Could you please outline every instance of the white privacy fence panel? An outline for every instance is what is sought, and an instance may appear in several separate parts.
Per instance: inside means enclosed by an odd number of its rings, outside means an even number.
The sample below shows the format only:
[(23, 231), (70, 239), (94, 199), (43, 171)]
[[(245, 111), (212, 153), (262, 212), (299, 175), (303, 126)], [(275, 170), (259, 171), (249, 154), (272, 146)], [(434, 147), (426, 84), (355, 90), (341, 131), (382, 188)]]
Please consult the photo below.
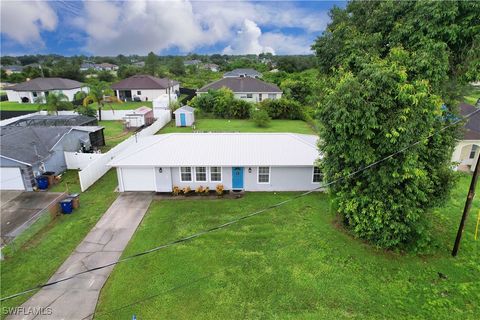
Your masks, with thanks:
[[(134, 112), (134, 110), (120, 110), (102, 109), (102, 121), (105, 120), (109, 121), (112, 120), (123, 120), (124, 117), (128, 114), (130, 114)], [(59, 116), (60, 115), (76, 115), (78, 114), (74, 111), (58, 111)], [(97, 112), (97, 118), (99, 117), (98, 110)]]
[(157, 132), (171, 120), (171, 115), (170, 110), (164, 110), (164, 112), (159, 113), (157, 120), (150, 126), (144, 129), (135, 135), (130, 137), (107, 152), (80, 171), (79, 170), (79, 175), (81, 190), (85, 191), (106, 173), (110, 168), (106, 165), (128, 147), (136, 142), (136, 140), (144, 137), (153, 135)]
[(64, 152), (65, 159), (66, 161), (67, 169), (81, 170), (85, 168), (93, 162), (97, 160), (102, 157), (103, 157), (103, 154), (99, 153), (90, 153), (68, 152)]

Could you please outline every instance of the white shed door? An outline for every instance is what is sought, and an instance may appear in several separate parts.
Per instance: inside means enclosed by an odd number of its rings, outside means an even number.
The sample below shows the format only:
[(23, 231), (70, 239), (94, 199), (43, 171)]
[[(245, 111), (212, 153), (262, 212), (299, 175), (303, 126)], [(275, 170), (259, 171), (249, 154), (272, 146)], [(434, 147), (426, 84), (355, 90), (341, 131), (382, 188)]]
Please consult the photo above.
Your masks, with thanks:
[(25, 190), (25, 188), (20, 170), (20, 168), (12, 167), (0, 167), (0, 190)]
[(124, 191), (155, 191), (155, 180), (154, 172), (152, 168), (122, 168), (122, 179), (123, 183)]

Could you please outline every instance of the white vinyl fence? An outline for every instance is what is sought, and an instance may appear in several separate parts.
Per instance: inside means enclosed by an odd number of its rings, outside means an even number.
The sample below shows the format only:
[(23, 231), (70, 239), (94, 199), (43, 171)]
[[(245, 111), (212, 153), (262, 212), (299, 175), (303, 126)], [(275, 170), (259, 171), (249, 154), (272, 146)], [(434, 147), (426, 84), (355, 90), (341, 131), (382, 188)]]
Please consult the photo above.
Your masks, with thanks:
[[(170, 110), (165, 110), (157, 115), (157, 119), (153, 124), (138, 133), (134, 136), (130, 137), (93, 161), (79, 172), (79, 176), (81, 188), (82, 191), (85, 191), (106, 173), (110, 168), (106, 165), (128, 147), (135, 143), (135, 139), (141, 139), (144, 137), (153, 135), (172, 120)], [(103, 118), (103, 111), (102, 116)]]
[[(110, 121), (111, 120), (123, 120), (124, 117), (128, 114), (130, 114), (134, 112), (134, 110), (120, 110), (102, 109), (102, 121), (106, 120)], [(59, 116), (60, 115), (78, 115), (76, 112), (72, 111), (58, 111)], [(99, 117), (98, 112), (97, 110), (97, 118)], [(41, 111), (45, 112), (46, 115), (46, 111)]]
[(64, 152), (65, 159), (66, 161), (67, 169), (82, 170), (92, 163), (93, 162), (102, 157), (103, 157), (103, 154), (99, 153), (90, 153), (70, 152)]

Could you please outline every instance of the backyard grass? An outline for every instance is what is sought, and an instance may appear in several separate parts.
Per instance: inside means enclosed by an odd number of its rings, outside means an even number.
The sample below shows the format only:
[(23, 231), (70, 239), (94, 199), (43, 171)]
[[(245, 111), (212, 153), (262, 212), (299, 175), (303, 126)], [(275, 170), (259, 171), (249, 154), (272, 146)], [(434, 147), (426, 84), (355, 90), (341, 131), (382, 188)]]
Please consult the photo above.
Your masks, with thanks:
[[(76, 209), (72, 215), (62, 215), (53, 220), (48, 213), (44, 215), (35, 223), (17, 238), (1, 250), (5, 259), (0, 263), (1, 271), (1, 296), (4, 297), (46, 282), (87, 234), (115, 199), (117, 195), (114, 191), (117, 185), (116, 172), (111, 170), (85, 192), (80, 194), (80, 208)], [(70, 193), (80, 192), (80, 188), (77, 171), (69, 171), (64, 174), (60, 183), (49, 190), (53, 192), (64, 192), (67, 187)], [(32, 294), (28, 294), (1, 303), (3, 308), (18, 306), (29, 298)], [(2, 308), (1, 318), (5, 316)]]
[(133, 134), (133, 131), (125, 131), (122, 121), (99, 121), (98, 124), (104, 127), (105, 146), (101, 148), (102, 152), (105, 152), (109, 150), (125, 140)]
[(6, 101), (2, 101), (1, 103), (0, 101), (0, 110), (7, 111), (37, 111), (41, 110), (38, 108), (42, 105), (41, 104), (35, 103), (22, 103)]
[(468, 93), (464, 96), (464, 101), (472, 105), (475, 105), (477, 101), (480, 97), (480, 87), (476, 87), (472, 86)]
[[(22, 103), (6, 101), (2, 101), (4, 102), (0, 102), (0, 110), (9, 111), (38, 111), (41, 104), (35, 103)], [(152, 107), (152, 101), (145, 101), (143, 102), (132, 102), (116, 103), (106, 104), (102, 110), (111, 110), (113, 107), (113, 110), (133, 110), (138, 108), (142, 106)], [(98, 107), (95, 103), (91, 105), (96, 108)]]
[[(332, 212), (328, 194), (312, 194), (229, 227), (181, 244), (117, 265), (103, 289), (96, 310), (95, 319), (130, 319), (134, 314), (139, 319), (399, 319), (477, 319), (480, 312), (480, 241), (473, 241), (474, 223), (480, 206), (477, 198), (466, 227), (460, 253), (457, 258), (451, 258), (450, 253), (470, 180), (465, 174), (460, 180), (447, 204), (432, 213), (435, 228), (433, 238), (436, 245), (428, 255), (402, 254), (379, 250), (353, 238), (339, 226)], [(127, 256), (220, 224), (291, 197), (294, 193), (247, 193), (244, 198), (235, 200), (166, 200), (154, 201), (122, 256)]]
[[(288, 132), (304, 134), (316, 134), (313, 130), (306, 122), (299, 120), (272, 120), (268, 128), (260, 128), (252, 120), (238, 120), (216, 119), (197, 119), (195, 125), (195, 131), (229, 132)], [(172, 121), (158, 132), (161, 133), (193, 132), (193, 127), (176, 127), (174, 121)]]

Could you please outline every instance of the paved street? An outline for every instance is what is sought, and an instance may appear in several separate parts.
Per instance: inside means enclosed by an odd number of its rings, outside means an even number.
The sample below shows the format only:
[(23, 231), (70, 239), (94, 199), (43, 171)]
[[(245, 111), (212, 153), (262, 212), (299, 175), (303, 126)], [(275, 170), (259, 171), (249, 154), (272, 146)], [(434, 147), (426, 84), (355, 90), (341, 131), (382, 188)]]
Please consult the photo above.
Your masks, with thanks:
[[(85, 270), (113, 262), (118, 260), (127, 244), (141, 221), (151, 202), (153, 194), (149, 193), (139, 192), (135, 193), (124, 193), (120, 195), (102, 217), (96, 225), (52, 277), (49, 282), (64, 278)], [(21, 306), (26, 310), (40, 310), (39, 308), (50, 308), (52, 314), (37, 315), (11, 316), (7, 319), (89, 319), (95, 308), (100, 291), (113, 268), (113, 266), (78, 276), (70, 280), (42, 289)]]

